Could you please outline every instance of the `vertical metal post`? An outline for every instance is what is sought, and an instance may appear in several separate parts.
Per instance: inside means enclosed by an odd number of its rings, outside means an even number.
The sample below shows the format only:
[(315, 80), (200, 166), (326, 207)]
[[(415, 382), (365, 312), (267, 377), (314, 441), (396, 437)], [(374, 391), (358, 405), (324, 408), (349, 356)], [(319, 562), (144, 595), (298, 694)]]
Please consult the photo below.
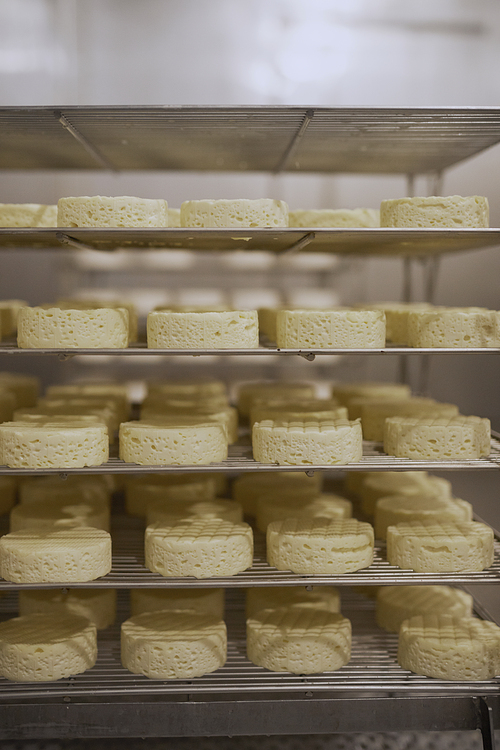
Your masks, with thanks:
[(478, 724), (481, 732), (484, 750), (495, 750), (495, 741), (493, 715), (492, 709), (488, 704), (487, 700), (483, 697), (476, 698), (476, 704), (478, 712)]

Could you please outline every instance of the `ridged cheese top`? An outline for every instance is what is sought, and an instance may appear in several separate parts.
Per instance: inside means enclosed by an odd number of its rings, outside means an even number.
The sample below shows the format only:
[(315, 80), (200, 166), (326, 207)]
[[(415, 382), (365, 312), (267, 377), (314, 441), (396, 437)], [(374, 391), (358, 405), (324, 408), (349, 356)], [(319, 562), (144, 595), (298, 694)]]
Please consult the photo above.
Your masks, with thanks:
[(260, 610), (247, 620), (247, 625), (253, 630), (258, 631), (261, 637), (280, 635), (284, 638), (288, 635), (302, 635), (312, 640), (321, 638), (324, 633), (330, 631), (334, 633), (340, 633), (350, 640), (351, 630), (351, 622), (340, 614), (310, 607), (302, 607), (298, 605), (294, 607), (280, 607)]
[(247, 539), (252, 528), (246, 523), (235, 523), (219, 518), (202, 518), (196, 517), (188, 521), (180, 521), (170, 526), (166, 526), (159, 523), (153, 523), (146, 528), (146, 537), (152, 540), (156, 537), (160, 539), (167, 538), (172, 540), (202, 544), (204, 540), (212, 543), (238, 538)]
[(58, 613), (57, 617), (44, 613), (35, 613), (10, 619), (0, 623), (0, 643), (19, 646), (51, 645), (64, 642), (76, 636), (87, 634), (95, 637), (96, 630), (95, 626), (83, 617), (71, 614)]
[(204, 637), (225, 637), (226, 629), (223, 621), (211, 615), (192, 612), (169, 610), (168, 613), (163, 611), (142, 613), (127, 620), (122, 624), (122, 633), (133, 639), (147, 639), (150, 643), (155, 640), (163, 642), (167, 640), (176, 641), (180, 640), (187, 641), (197, 641)]
[(297, 539), (302, 538), (306, 541), (308, 539), (325, 539), (328, 544), (332, 544), (336, 549), (364, 547), (368, 545), (373, 545), (374, 535), (373, 527), (368, 523), (358, 521), (355, 519), (293, 518), (289, 518), (282, 521), (271, 522), (268, 527), (268, 534), (276, 534), (293, 537)]
[(403, 622), (400, 631), (400, 637), (405, 640), (408, 645), (415, 641), (426, 641), (420, 645), (427, 651), (447, 651), (452, 648), (466, 647), (470, 642), (478, 640), (486, 645), (496, 647), (498, 661), (500, 653), (500, 627), (493, 622), (471, 618), (456, 618), (448, 614), (429, 614), (427, 615), (417, 615)]
[(493, 538), (493, 530), (485, 524), (473, 521), (467, 522), (446, 522), (424, 521), (403, 522), (389, 527), (388, 532), (393, 538), (400, 537), (411, 537), (437, 544), (442, 540), (447, 541), (452, 539), (458, 541), (473, 537), (490, 542)]
[(467, 608), (472, 617), (472, 609), (473, 599), (471, 595), (459, 589), (440, 585), (433, 585), (429, 586), (385, 586), (378, 589), (377, 596), (377, 605), (386, 605), (406, 611), (413, 614), (433, 614), (446, 613), (452, 615), (456, 612), (460, 614)]

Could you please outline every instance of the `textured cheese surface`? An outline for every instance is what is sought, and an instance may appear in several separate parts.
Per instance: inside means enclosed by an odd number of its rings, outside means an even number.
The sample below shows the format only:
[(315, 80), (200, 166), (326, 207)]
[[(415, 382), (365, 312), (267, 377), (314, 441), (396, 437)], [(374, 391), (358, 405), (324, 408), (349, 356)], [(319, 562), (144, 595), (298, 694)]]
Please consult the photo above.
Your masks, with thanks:
[(302, 586), (282, 587), (271, 586), (273, 587), (254, 587), (246, 589), (246, 617), (251, 616), (263, 609), (269, 609), (281, 607), (310, 607), (336, 613), (340, 612), (340, 593), (337, 588), (330, 586), (319, 586), (313, 587), (309, 590)]
[(121, 414), (120, 409), (115, 401), (107, 397), (87, 396), (65, 396), (58, 398), (51, 396), (46, 396), (39, 399), (36, 408), (41, 411), (45, 410), (49, 413), (60, 414), (74, 414), (78, 413), (94, 415), (101, 417), (108, 427), (108, 431), (112, 434), (119, 428)]
[(417, 197), (386, 200), (382, 201), (380, 209), (380, 227), (419, 228), (485, 228), (489, 226), (489, 207), (487, 198), (479, 196), (472, 196), (464, 197), (456, 195), (444, 197)]
[(338, 310), (280, 310), (277, 315), (277, 327), (276, 342), (278, 347), (287, 348), (302, 348), (306, 347), (319, 348), (385, 348), (386, 325), (384, 311), (370, 310), (336, 309)]
[(492, 529), (484, 524), (476, 522), (420, 522), (417, 521), (390, 526), (387, 531), (387, 558), (390, 563), (404, 569), (409, 569), (421, 573), (431, 572), (480, 571), (491, 566), (494, 558), (494, 535)]
[(60, 227), (168, 227), (167, 214), (167, 202), (162, 199), (147, 199), (125, 196), (114, 197), (100, 196), (61, 197), (58, 202), (57, 224)]
[(95, 665), (97, 654), (96, 627), (86, 619), (69, 613), (58, 613), (57, 617), (42, 613), (37, 613), (11, 619), (0, 623), (0, 674), (10, 680), (21, 682), (38, 682), (53, 681), (81, 673)]
[(249, 421), (251, 426), (257, 421), (265, 419), (273, 419), (284, 415), (289, 419), (304, 418), (308, 416), (313, 419), (348, 419), (348, 413), (346, 407), (339, 406), (335, 399), (320, 399), (286, 400), (284, 401), (276, 399), (267, 401), (256, 400), (251, 409)]
[(16, 478), (7, 476), (0, 476), (0, 515), (8, 513), (14, 505), (16, 500), (17, 484)]
[(275, 609), (264, 609), (247, 619), (247, 658), (255, 664), (276, 672), (291, 672), (295, 674), (309, 674), (337, 670), (349, 662), (351, 653), (351, 622), (340, 614), (298, 606), (293, 608), (283, 607)]
[(274, 521), (279, 521), (289, 518), (316, 518), (335, 519), (350, 518), (352, 514), (352, 503), (344, 497), (330, 493), (322, 493), (314, 497), (281, 497), (275, 494), (262, 495), (257, 502), (256, 526), (259, 530), (266, 532), (268, 524)]
[(110, 511), (108, 505), (97, 502), (85, 502), (76, 500), (61, 500), (49, 498), (42, 502), (35, 502), (18, 504), (10, 512), (10, 531), (20, 531), (25, 529), (50, 530), (86, 526), (110, 531)]
[(239, 523), (243, 521), (243, 510), (241, 505), (231, 500), (217, 498), (213, 500), (193, 502), (194, 503), (178, 502), (165, 503), (163, 500), (149, 502), (147, 506), (146, 521), (147, 525), (154, 523), (159, 523), (162, 525), (172, 525), (182, 520), (186, 521), (190, 520), (194, 517), (199, 517), (221, 519), (235, 523)]
[(0, 423), (2, 422), (11, 421), (13, 418), (16, 400), (14, 394), (10, 390), (4, 389), (0, 384)]
[(121, 657), (123, 666), (133, 673), (142, 674), (154, 679), (187, 679), (212, 672), (224, 665), (227, 657), (227, 636), (225, 623), (213, 616), (191, 612), (165, 612), (157, 611), (137, 615), (124, 622), (121, 629)]
[(107, 297), (104, 293), (101, 297), (97, 296), (90, 296), (66, 298), (58, 298), (53, 306), (65, 310), (97, 310), (106, 308), (113, 309), (122, 309), (128, 312), (128, 342), (136, 341), (138, 336), (138, 314), (136, 305), (128, 299)]
[(500, 347), (500, 311), (477, 308), (459, 308), (435, 309), (426, 311), (414, 311), (408, 317), (408, 345), (415, 347), (440, 347), (444, 348), (463, 347)]
[(102, 589), (29, 590), (19, 591), (19, 615), (30, 615), (36, 613), (45, 613), (56, 620), (65, 612), (85, 618), (95, 625), (98, 630), (107, 628), (114, 622), (116, 615), (116, 589)]
[(418, 674), (445, 680), (468, 681), (488, 680), (500, 674), (500, 628), (492, 622), (471, 618), (459, 618), (446, 614), (430, 614), (423, 616), (415, 616), (403, 622), (400, 629), (398, 647), (398, 662), (402, 667)]
[(0, 372), (0, 387), (5, 388), (13, 392), (16, 400), (16, 409), (20, 408), (31, 407), (36, 405), (40, 388), (40, 379), (35, 376), (9, 372)]
[(379, 382), (339, 383), (334, 385), (332, 389), (332, 396), (338, 400), (341, 405), (349, 407), (351, 399), (364, 398), (389, 398), (393, 399), (400, 398), (407, 398), (412, 394), (409, 386), (405, 384), (387, 382)]
[(82, 527), (60, 531), (42, 531), (28, 530), (9, 533), (0, 538), (0, 576), (6, 580), (16, 583), (66, 582), (81, 582), (93, 580), (110, 572), (111, 568), (111, 537), (108, 532), (98, 529)]
[(134, 477), (126, 483), (125, 492), (126, 509), (129, 514), (142, 517), (146, 516), (147, 510), (150, 503), (169, 505), (176, 502), (183, 502), (188, 503), (213, 500), (216, 495), (216, 482), (215, 477), (209, 476), (173, 474), (172, 476), (151, 475)]
[(403, 621), (417, 615), (434, 615), (447, 614), (456, 617), (472, 617), (473, 611), (473, 596), (459, 589), (446, 586), (383, 586), (378, 589), (377, 596), (376, 617), (378, 626), (390, 632), (398, 632)]
[(315, 574), (339, 575), (368, 567), (373, 561), (374, 535), (373, 528), (370, 524), (353, 519), (327, 520), (319, 518), (299, 519), (291, 519), (271, 523), (267, 528), (267, 561), (279, 570), (290, 570), (295, 573), (316, 575)]
[(167, 227), (181, 227), (180, 218), (180, 208), (167, 208)]
[(195, 418), (189, 419), (185, 417), (172, 424), (164, 424), (144, 420), (121, 423), (119, 437), (120, 449), (120, 458), (126, 462), (147, 465), (177, 465), (208, 464), (225, 460), (228, 454), (228, 447), (226, 431), (221, 423), (199, 421)]
[(12, 227), (16, 228), (27, 227), (47, 227), (49, 228), (57, 226), (57, 205), (25, 204), (5, 204), (0, 204), (0, 227)]
[(212, 311), (186, 312), (177, 312), (169, 310), (149, 312), (147, 320), (147, 339), (149, 348), (211, 348), (215, 349), (234, 348), (257, 348), (259, 344), (258, 319), (257, 310), (231, 311), (216, 312)]
[(389, 302), (387, 303), (376, 303), (369, 306), (367, 305), (359, 306), (364, 308), (384, 310), (386, 318), (386, 341), (395, 345), (401, 346), (405, 346), (409, 345), (409, 325), (410, 313), (431, 310), (433, 306), (427, 303), (401, 303)]
[(408, 471), (404, 472), (376, 472), (365, 478), (357, 493), (361, 499), (363, 512), (368, 515), (374, 515), (376, 503), (379, 498), (393, 495), (417, 495), (427, 497), (431, 496), (441, 499), (447, 499), (451, 497), (452, 486), (449, 481), (440, 477), (430, 476), (424, 471)]
[(264, 463), (276, 463), (280, 465), (317, 465), (350, 463), (359, 461), (362, 457), (362, 441), (361, 424), (358, 420), (351, 422), (347, 420), (305, 420), (289, 421), (277, 419), (257, 422), (253, 425), (252, 434), (253, 455), (255, 460)]
[(186, 416), (191, 417), (196, 417), (203, 421), (214, 421), (220, 423), (224, 428), (229, 443), (232, 444), (236, 442), (238, 438), (238, 413), (236, 408), (228, 406), (217, 410), (202, 405), (197, 402), (190, 406), (177, 406), (173, 407), (170, 403), (165, 405), (157, 402), (146, 407), (141, 407), (141, 419), (146, 420), (161, 420), (165, 422), (173, 422), (180, 417)]
[(491, 427), (488, 419), (472, 416), (459, 416), (450, 418), (427, 418), (417, 419), (409, 417), (393, 417), (386, 420), (384, 431), (384, 451), (390, 455), (418, 459), (434, 460), (449, 459), (476, 459), (490, 454), (490, 437)]
[(253, 405), (256, 400), (282, 399), (292, 401), (302, 399), (311, 399), (315, 398), (315, 386), (311, 383), (256, 381), (242, 384), (238, 389), (238, 410), (242, 416), (249, 417)]
[(132, 617), (144, 612), (167, 611), (183, 611), (187, 610), (216, 617), (218, 619), (223, 619), (224, 613), (224, 588), (212, 588), (198, 589), (194, 588), (178, 589), (157, 589), (135, 588), (130, 590), (130, 603)]
[(58, 423), (56, 416), (53, 421), (43, 424), (20, 422), (7, 422), (0, 425), (0, 463), (13, 468), (69, 468), (100, 465), (109, 459), (109, 445), (107, 429), (103, 424), (89, 424), (75, 420), (71, 425)]
[(472, 521), (472, 505), (464, 500), (452, 498), (440, 499), (435, 496), (415, 495), (408, 496), (402, 495), (394, 495), (386, 497), (380, 497), (376, 504), (374, 525), (376, 538), (386, 539), (387, 528), (396, 524), (417, 521), (445, 522), (450, 521)]
[(186, 523), (179, 522), (172, 526), (163, 526), (159, 524), (153, 524), (147, 527), (145, 537), (145, 564), (151, 571), (170, 577), (193, 576), (197, 578), (232, 575), (245, 570), (253, 564), (253, 536), (251, 527), (244, 523), (235, 524), (221, 519), (212, 519), (198, 518)]
[(289, 227), (353, 227), (368, 228), (380, 226), (380, 211), (377, 209), (359, 209), (329, 209), (307, 210), (294, 210), (289, 212)]
[(187, 201), (181, 204), (180, 219), (182, 227), (288, 227), (288, 205), (283, 201), (268, 199), (249, 200), (245, 198), (236, 200), (203, 200)]
[(123, 308), (70, 309), (34, 307), (24, 307), (19, 311), (17, 340), (19, 348), (127, 348), (129, 339), (129, 312)]
[(297, 494), (303, 497), (317, 495), (321, 490), (323, 477), (321, 472), (315, 472), (311, 478), (304, 472), (254, 472), (241, 475), (234, 480), (232, 486), (232, 498), (241, 504), (245, 513), (252, 516), (256, 515), (257, 503), (260, 496), (271, 493), (281, 497), (293, 496)]
[(381, 442), (384, 438), (384, 432), (385, 420), (390, 417), (452, 417), (458, 414), (458, 406), (451, 404), (438, 402), (430, 398), (412, 397), (407, 399), (366, 401), (361, 407), (361, 417), (364, 439)]

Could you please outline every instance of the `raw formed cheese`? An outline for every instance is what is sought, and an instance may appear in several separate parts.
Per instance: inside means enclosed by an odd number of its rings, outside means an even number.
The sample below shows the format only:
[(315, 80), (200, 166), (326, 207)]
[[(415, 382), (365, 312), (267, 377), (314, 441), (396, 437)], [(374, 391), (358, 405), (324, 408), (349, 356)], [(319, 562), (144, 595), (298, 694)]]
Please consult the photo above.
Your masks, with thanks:
[(14, 414), (15, 404), (16, 402), (14, 394), (9, 390), (3, 388), (0, 384), (0, 423), (12, 420)]
[(125, 196), (114, 197), (100, 196), (61, 197), (58, 202), (57, 225), (62, 227), (168, 227), (167, 214), (167, 202), (162, 199), (147, 199)]
[(384, 311), (373, 310), (335, 309), (337, 310), (282, 310), (278, 312), (276, 342), (278, 347), (285, 348), (381, 348), (385, 347), (386, 325)]
[(145, 537), (145, 565), (152, 571), (168, 577), (192, 576), (199, 578), (234, 575), (245, 570), (253, 564), (253, 536), (251, 527), (244, 523), (233, 523), (220, 519), (198, 518), (188, 522), (179, 522), (172, 526), (163, 526), (159, 524), (153, 524), (147, 527)]
[(323, 476), (321, 472), (315, 472), (312, 477), (303, 472), (296, 472), (270, 471), (268, 472), (254, 472), (242, 474), (233, 481), (232, 488), (232, 498), (242, 505), (245, 514), (254, 516), (256, 512), (258, 499), (263, 495), (271, 493), (284, 497), (293, 496), (297, 494), (303, 497), (316, 495), (321, 491)]
[(19, 504), (12, 509), (10, 515), (10, 531), (18, 531), (26, 529), (36, 529), (37, 531), (86, 526), (110, 531), (110, 511), (108, 505), (97, 502), (79, 502), (77, 498), (73, 501), (49, 498), (43, 501)]
[(111, 538), (109, 532), (89, 527), (83, 527), (54, 531), (44, 531), (28, 530), (12, 532), (0, 538), (0, 574), (3, 579), (16, 583), (67, 582), (81, 582), (93, 580), (110, 572), (111, 568)]
[(72, 298), (59, 298), (53, 306), (65, 310), (81, 310), (122, 309), (128, 312), (128, 342), (136, 341), (138, 337), (138, 314), (136, 306), (130, 300), (117, 298), (109, 298), (102, 293), (100, 298), (88, 296)]
[(370, 524), (353, 519), (331, 520), (316, 518), (292, 518), (273, 522), (267, 526), (267, 561), (279, 570), (290, 570), (295, 573), (317, 575), (340, 575), (367, 567), (373, 563), (374, 535), (373, 528)]
[(224, 665), (227, 657), (227, 636), (225, 623), (213, 616), (191, 612), (159, 612), (142, 613), (125, 621), (121, 628), (121, 657), (123, 666), (135, 674), (142, 674), (154, 679), (188, 679), (212, 672)]
[(378, 626), (390, 632), (398, 632), (403, 621), (418, 615), (437, 615), (446, 614), (456, 617), (473, 617), (473, 596), (459, 589), (446, 586), (383, 586), (378, 589), (377, 596), (376, 618)]
[(333, 386), (332, 391), (332, 396), (337, 399), (340, 404), (349, 407), (352, 399), (363, 398), (385, 398), (389, 399), (408, 398), (411, 394), (410, 387), (405, 384), (380, 382), (355, 382), (353, 383), (338, 383)]
[(235, 523), (240, 523), (243, 519), (243, 509), (239, 504), (231, 500), (218, 498), (210, 501), (199, 501), (191, 503), (179, 502), (150, 501), (147, 506), (146, 524), (159, 523), (163, 525), (172, 525), (182, 520), (187, 521), (198, 517), (223, 519)]
[(188, 474), (172, 473), (174, 474), (164, 474), (140, 475), (132, 478), (126, 483), (125, 490), (126, 509), (129, 514), (142, 517), (146, 516), (147, 510), (150, 503), (163, 503), (167, 506), (173, 502), (183, 502), (188, 503), (214, 500), (216, 495), (216, 479), (214, 475)]
[(40, 424), (17, 421), (0, 424), (0, 464), (4, 464), (12, 468), (69, 468), (100, 465), (109, 459), (109, 445), (107, 429), (103, 424), (89, 424), (76, 420), (71, 424), (58, 422), (56, 417), (50, 422)]
[(229, 443), (232, 444), (236, 442), (238, 438), (238, 411), (233, 407), (229, 406), (215, 410), (210, 407), (196, 402), (192, 406), (165, 404), (157, 402), (146, 407), (141, 407), (141, 419), (146, 420), (160, 420), (166, 423), (170, 422), (174, 422), (180, 418), (187, 417), (195, 417), (200, 419), (200, 421), (214, 421), (220, 423), (224, 428)]
[(275, 463), (281, 465), (312, 465), (341, 464), (359, 461), (362, 457), (362, 437), (360, 421), (336, 420), (304, 420), (288, 421), (281, 418), (254, 423), (252, 431), (252, 444), (254, 460), (264, 463)]
[(80, 309), (63, 309), (55, 307), (24, 307), (19, 311), (17, 343), (19, 348), (29, 349), (36, 348), (127, 348), (129, 335), (129, 320), (128, 311), (122, 308)]
[(274, 586), (270, 587), (254, 587), (246, 589), (246, 616), (250, 617), (263, 609), (271, 609), (281, 607), (310, 607), (336, 613), (340, 611), (340, 593), (337, 588), (330, 586), (301, 587), (297, 586)]
[(108, 431), (112, 434), (119, 428), (121, 413), (121, 409), (114, 400), (103, 396), (94, 396), (90, 397), (84, 396), (68, 396), (59, 398), (47, 396), (39, 399), (36, 408), (41, 411), (45, 410), (50, 413), (67, 414), (77, 413), (88, 414), (94, 414), (102, 418), (108, 427)]
[(293, 401), (300, 399), (310, 399), (315, 398), (315, 387), (313, 383), (283, 382), (257, 381), (241, 384), (238, 389), (238, 410), (243, 417), (249, 417), (251, 409), (256, 400), (280, 399)]
[(438, 477), (430, 476), (424, 471), (384, 472), (373, 472), (366, 476), (358, 491), (358, 495), (361, 499), (363, 512), (368, 515), (374, 515), (377, 499), (391, 495), (395, 495), (435, 497), (441, 499), (451, 499), (451, 484), (448, 480)]
[(225, 460), (228, 454), (228, 447), (226, 429), (218, 422), (201, 421), (195, 417), (179, 417), (174, 424), (162, 424), (161, 422), (140, 420), (122, 423), (120, 427), (119, 439), (120, 447), (120, 458), (126, 462), (147, 465), (179, 465), (208, 464)]
[(328, 209), (306, 210), (295, 210), (289, 212), (289, 226), (305, 228), (312, 227), (347, 227), (368, 228), (380, 226), (380, 211), (377, 209)]
[(470, 571), (480, 571), (492, 565), (494, 557), (494, 534), (491, 528), (479, 522), (429, 522), (416, 521), (390, 526), (387, 530), (387, 558), (390, 563), (404, 569), (409, 569), (420, 573), (435, 572)]
[(46, 398), (59, 400), (64, 399), (86, 399), (91, 401), (97, 399), (101, 399), (113, 405), (117, 414), (118, 422), (126, 421), (129, 417), (130, 408), (127, 385), (115, 383), (83, 383), (81, 384), (70, 384), (50, 386), (45, 390)]
[(149, 312), (147, 320), (147, 339), (149, 348), (211, 348), (215, 349), (236, 348), (257, 348), (259, 344), (258, 319), (257, 310), (229, 311), (217, 312), (209, 311), (177, 312), (170, 310)]
[(28, 227), (57, 227), (57, 205), (25, 204), (14, 204), (4, 203), (0, 205), (0, 227), (8, 228), (9, 227), (17, 228)]
[(331, 493), (322, 493), (312, 497), (297, 496), (293, 497), (283, 497), (274, 494), (262, 495), (257, 502), (257, 509), (256, 522), (257, 528), (265, 533), (269, 524), (274, 521), (279, 521), (289, 518), (312, 518), (335, 519), (350, 518), (352, 514), (352, 503), (344, 497)]
[(4, 476), (0, 476), (0, 515), (8, 513), (15, 504), (17, 488), (17, 482), (15, 477)]
[(181, 227), (180, 218), (180, 208), (167, 208), (167, 227)]
[(409, 325), (410, 315), (416, 312), (427, 311), (435, 309), (430, 303), (417, 303), (385, 302), (359, 306), (362, 309), (376, 309), (384, 311), (386, 318), (386, 342), (399, 346), (405, 346), (410, 345), (409, 338)]
[(481, 308), (435, 308), (427, 311), (414, 311), (408, 317), (408, 344), (413, 347), (440, 347), (444, 348), (463, 347), (500, 347), (500, 312)]
[(17, 322), (19, 311), (22, 307), (27, 306), (29, 303), (23, 300), (12, 299), (8, 300), (0, 300), (0, 340), (16, 335), (17, 330)]
[(201, 200), (187, 201), (181, 204), (180, 219), (182, 227), (270, 227), (288, 227), (288, 206), (284, 201), (269, 199), (250, 200), (246, 199), (225, 200)]
[(273, 419), (284, 415), (288, 419), (293, 419), (309, 417), (313, 419), (349, 419), (346, 407), (339, 406), (335, 399), (324, 399), (282, 400), (276, 399), (267, 401), (255, 400), (251, 409), (249, 421), (251, 426), (257, 421), (265, 419)]
[(14, 412), (13, 417), (13, 421), (27, 423), (40, 426), (50, 424), (56, 422), (62, 427), (71, 427), (77, 421), (83, 425), (91, 426), (96, 425), (101, 425), (105, 427), (107, 431), (109, 442), (113, 442), (110, 438), (115, 436), (109, 432), (109, 420), (104, 415), (80, 413), (84, 410), (79, 408), (70, 408), (69, 411), (76, 413), (60, 413), (58, 408), (53, 409), (45, 406), (41, 408), (34, 407), (27, 409), (19, 409)]
[(464, 197), (456, 195), (444, 197), (415, 197), (387, 200), (382, 201), (380, 208), (380, 227), (419, 228), (484, 228), (489, 226), (489, 207), (487, 198), (479, 196), (472, 196)]
[(361, 419), (364, 439), (381, 442), (384, 438), (384, 432), (385, 420), (390, 417), (452, 417), (459, 414), (457, 405), (438, 402), (430, 398), (413, 397), (406, 399), (398, 399), (393, 401), (385, 400), (369, 400), (361, 405)]
[(22, 616), (41, 612), (51, 616), (55, 620), (65, 613), (76, 615), (87, 619), (96, 626), (98, 630), (107, 628), (114, 622), (116, 615), (116, 589), (101, 588), (99, 589), (90, 589), (24, 590), (19, 592), (19, 612)]
[(290, 608), (286, 607), (261, 610), (247, 619), (247, 657), (252, 663), (276, 672), (291, 672), (295, 674), (309, 674), (337, 670), (349, 662), (351, 653), (351, 622), (340, 614), (298, 606)]
[(435, 496), (428, 496), (417, 494), (409, 496), (399, 495), (393, 495), (379, 498), (376, 503), (374, 524), (376, 538), (386, 539), (387, 528), (396, 524), (417, 521), (443, 522), (452, 521), (472, 521), (472, 505), (464, 500), (453, 498), (441, 499)]
[(384, 451), (390, 455), (415, 459), (437, 460), (460, 459), (476, 459), (490, 454), (490, 420), (474, 416), (459, 416), (449, 418), (427, 418), (393, 417), (386, 420), (384, 431)]
[(210, 588), (198, 589), (194, 588), (178, 589), (162, 589), (132, 588), (130, 594), (131, 615), (135, 616), (144, 612), (165, 611), (180, 611), (187, 610), (216, 617), (218, 619), (223, 619), (224, 613), (224, 588)]
[(0, 387), (11, 391), (14, 395), (16, 400), (15, 409), (24, 408), (28, 408), (36, 405), (40, 388), (40, 379), (34, 376), (11, 372), (0, 372)]
[(423, 616), (416, 616), (404, 621), (400, 627), (398, 647), (398, 663), (402, 667), (418, 674), (445, 680), (468, 681), (490, 680), (500, 673), (500, 628), (492, 622), (471, 618), (458, 618), (448, 614), (430, 614)]
[(0, 674), (10, 680), (21, 682), (38, 682), (53, 681), (81, 673), (95, 665), (97, 657), (96, 627), (85, 618), (67, 613), (60, 613), (56, 618), (49, 614), (37, 613), (11, 619), (0, 623)]

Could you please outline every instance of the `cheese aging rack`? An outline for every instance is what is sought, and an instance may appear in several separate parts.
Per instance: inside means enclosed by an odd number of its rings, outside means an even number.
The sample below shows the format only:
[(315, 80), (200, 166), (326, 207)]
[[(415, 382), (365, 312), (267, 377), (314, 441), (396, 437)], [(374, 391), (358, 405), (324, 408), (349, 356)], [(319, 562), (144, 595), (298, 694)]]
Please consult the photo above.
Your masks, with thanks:
[[(494, 747), (493, 725), (500, 726), (500, 678), (481, 683), (449, 682), (411, 675), (396, 664), (397, 638), (375, 626), (372, 601), (355, 590), (343, 591), (343, 612), (353, 621), (353, 655), (350, 663), (337, 672), (305, 676), (266, 672), (245, 659), (242, 590), (248, 586), (376, 585), (430, 582), (466, 585), (479, 582), (497, 585), (500, 581), (500, 540), (496, 534), (495, 564), (480, 574), (436, 574), (428, 577), (392, 568), (385, 562), (383, 546), (376, 547), (376, 560), (371, 569), (340, 578), (301, 576), (275, 571), (265, 564), (262, 539), (258, 537), (253, 567), (230, 580), (163, 579), (148, 572), (141, 563), (140, 528), (128, 527), (124, 516), (114, 531), (116, 539), (114, 567), (109, 579), (91, 583), (119, 588), (119, 616), (127, 617), (127, 587), (227, 586), (226, 613), (229, 635), (228, 662), (220, 671), (191, 681), (155, 681), (128, 673), (120, 664), (118, 627), (100, 634), (98, 665), (82, 675), (55, 683), (11, 683), (0, 679), (0, 740), (91, 738), (231, 736), (255, 734), (316, 734), (375, 731), (460, 730), (481, 729), (486, 748)], [(443, 171), (500, 142), (500, 108), (342, 108), (338, 107), (0, 107), (0, 170), (107, 170), (112, 172), (142, 170), (220, 172), (398, 174), (407, 176), (409, 194), (417, 176), (429, 176), (438, 195)], [(105, 253), (120, 249), (252, 251), (265, 250), (281, 254), (319, 252), (366, 257), (403, 257), (408, 276), (412, 257), (427, 261), (434, 272), (440, 255), (500, 246), (500, 229), (469, 230), (299, 229), (191, 230), (65, 229), (0, 229), (0, 252), (94, 249)], [(496, 471), (500, 468), (500, 442), (493, 433), (489, 458), (467, 462), (411, 462), (384, 456), (377, 445), (365, 444), (362, 462), (346, 466), (286, 467), (293, 471), (400, 470), (414, 469)], [(367, 355), (500, 354), (500, 349), (425, 350), (390, 347), (379, 350), (279, 350), (266, 343), (255, 350), (217, 351), (217, 356), (299, 356), (309, 360), (325, 355)], [(91, 356), (155, 355), (202, 356), (214, 350), (150, 350), (134, 344), (125, 350), (22, 350), (4, 341), (0, 345), (2, 360), (28, 362), (36, 373), (37, 355), (57, 356), (62, 362), (80, 354)], [(11, 470), (0, 466), (0, 475), (99, 473), (139, 473), (143, 471), (199, 471), (208, 467), (136, 467), (113, 458), (103, 467), (81, 470)], [(255, 464), (248, 445), (234, 447), (226, 463), (209, 467), (208, 471), (274, 471), (283, 467)], [(25, 586), (0, 581), (2, 618), (15, 612), (17, 590)], [(476, 604), (476, 615), (488, 618), (489, 614)]]

